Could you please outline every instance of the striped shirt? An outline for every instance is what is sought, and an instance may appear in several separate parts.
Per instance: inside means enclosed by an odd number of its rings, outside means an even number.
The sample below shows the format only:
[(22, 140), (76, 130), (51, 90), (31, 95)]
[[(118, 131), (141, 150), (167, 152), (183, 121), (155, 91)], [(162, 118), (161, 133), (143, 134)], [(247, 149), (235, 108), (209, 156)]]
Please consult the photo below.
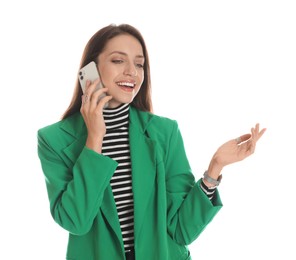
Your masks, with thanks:
[(106, 128), (106, 133), (104, 137), (102, 149), (103, 155), (108, 156), (114, 160), (117, 161), (118, 165), (110, 182), (114, 197), (118, 214), (125, 251), (128, 251), (132, 249), (134, 245), (134, 211), (132, 187), (131, 162), (130, 156), (129, 137), (128, 129), (129, 125), (129, 104), (124, 104), (114, 109), (106, 108), (103, 111)]

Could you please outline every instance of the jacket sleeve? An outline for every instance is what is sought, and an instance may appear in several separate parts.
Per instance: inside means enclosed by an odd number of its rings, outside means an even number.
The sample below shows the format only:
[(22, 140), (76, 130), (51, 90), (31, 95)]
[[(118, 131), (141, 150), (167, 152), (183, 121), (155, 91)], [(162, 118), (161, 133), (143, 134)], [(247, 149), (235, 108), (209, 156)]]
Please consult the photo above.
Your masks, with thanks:
[(55, 221), (61, 226), (73, 234), (82, 235), (89, 231), (98, 212), (103, 198), (104, 192), (118, 164), (110, 158), (97, 153), (85, 147), (82, 150), (73, 166), (69, 167), (63, 159), (61, 148), (54, 147), (56, 143), (52, 139), (46, 132), (38, 130), (38, 155), (40, 159), (43, 172), (45, 176), (46, 184), (50, 206), (51, 213)]
[(218, 190), (216, 190), (216, 195), (212, 202), (201, 189), (200, 184), (200, 180), (196, 182), (191, 170), (185, 151), (182, 137), (176, 122), (174, 122), (167, 150), (165, 162), (166, 172), (167, 202), (168, 231), (173, 240), (180, 244), (187, 245), (194, 241), (211, 221), (220, 209), (222, 206), (219, 195)]

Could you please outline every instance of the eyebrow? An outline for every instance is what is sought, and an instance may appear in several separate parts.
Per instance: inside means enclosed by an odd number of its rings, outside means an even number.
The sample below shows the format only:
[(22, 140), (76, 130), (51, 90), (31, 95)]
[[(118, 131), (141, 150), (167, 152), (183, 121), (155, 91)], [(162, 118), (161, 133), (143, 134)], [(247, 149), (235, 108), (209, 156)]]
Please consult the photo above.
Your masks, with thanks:
[[(118, 54), (126, 56), (129, 56), (124, 52), (118, 51), (114, 51), (110, 53), (109, 56), (111, 56), (113, 54)], [(142, 55), (136, 55), (136, 58), (143, 58), (144, 60), (144, 56)]]

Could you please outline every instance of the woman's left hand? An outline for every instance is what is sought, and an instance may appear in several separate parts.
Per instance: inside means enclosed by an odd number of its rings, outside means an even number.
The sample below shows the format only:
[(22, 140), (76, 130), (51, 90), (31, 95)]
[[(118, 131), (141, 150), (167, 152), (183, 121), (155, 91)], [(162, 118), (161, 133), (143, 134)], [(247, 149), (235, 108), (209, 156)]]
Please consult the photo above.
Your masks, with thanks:
[(218, 149), (214, 155), (213, 159), (214, 159), (215, 163), (221, 167), (222, 168), (225, 166), (242, 160), (254, 153), (257, 141), (259, 140), (266, 130), (266, 128), (263, 128), (263, 129), (259, 131), (259, 124), (255, 124), (257, 125), (255, 127), (251, 129), (251, 134), (245, 134), (235, 139), (233, 139), (225, 143), (221, 146)]

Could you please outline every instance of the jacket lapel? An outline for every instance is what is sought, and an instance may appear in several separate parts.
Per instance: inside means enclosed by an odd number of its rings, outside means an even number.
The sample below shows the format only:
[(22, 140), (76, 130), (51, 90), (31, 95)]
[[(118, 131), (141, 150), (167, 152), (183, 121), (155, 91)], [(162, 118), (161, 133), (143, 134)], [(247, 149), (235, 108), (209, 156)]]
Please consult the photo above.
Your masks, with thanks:
[(83, 119), (80, 113), (78, 113), (64, 120), (61, 125), (61, 129), (69, 134), (69, 142), (70, 144), (66, 147), (65, 147), (63, 151), (66, 156), (72, 162), (72, 166), (75, 163), (85, 144), (87, 136), (87, 130)]
[(135, 241), (139, 234), (143, 223), (146, 212), (148, 202), (152, 192), (154, 192), (155, 187), (156, 167), (156, 159), (155, 144), (149, 137), (146, 131), (148, 125), (152, 117), (147, 113), (140, 112), (131, 107), (130, 118), (131, 122), (129, 132), (130, 130), (130, 149), (132, 161), (132, 177), (134, 200), (134, 216), (135, 222), (134, 226), (135, 230)]
[(111, 185), (108, 185), (105, 191), (104, 196), (101, 207), (101, 210), (106, 220), (110, 225), (117, 237), (123, 249), (123, 245), (122, 238), (121, 230), (118, 216), (115, 202), (112, 190)]

